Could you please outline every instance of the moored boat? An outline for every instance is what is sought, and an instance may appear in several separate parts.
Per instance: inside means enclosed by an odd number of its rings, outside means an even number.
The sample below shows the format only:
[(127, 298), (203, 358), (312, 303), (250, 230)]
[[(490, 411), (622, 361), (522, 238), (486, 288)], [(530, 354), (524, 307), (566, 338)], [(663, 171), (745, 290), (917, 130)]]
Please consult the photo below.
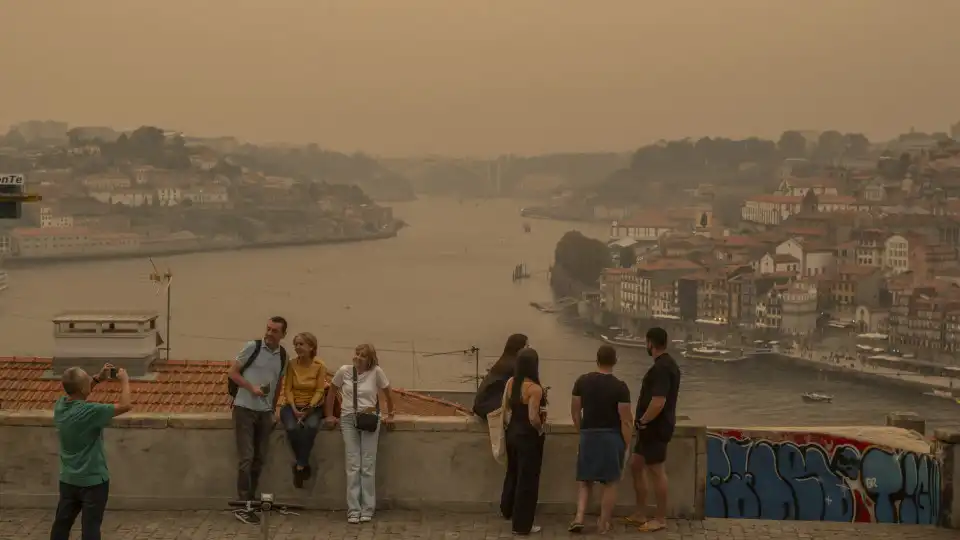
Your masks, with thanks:
[(599, 336), (606, 343), (616, 346), (631, 348), (646, 348), (646, 339), (643, 337), (634, 336), (629, 334), (619, 334), (611, 337), (603, 334)]
[(736, 362), (746, 359), (742, 352), (713, 347), (708, 345), (706, 346), (693, 347), (681, 352), (685, 359), (700, 360), (722, 363)]
[(935, 389), (931, 389), (931, 391), (923, 393), (924, 395), (941, 398), (953, 400), (957, 399), (951, 391)]
[(802, 401), (813, 403), (831, 403), (833, 398), (832, 396), (825, 394), (814, 392), (809, 392), (801, 395)]

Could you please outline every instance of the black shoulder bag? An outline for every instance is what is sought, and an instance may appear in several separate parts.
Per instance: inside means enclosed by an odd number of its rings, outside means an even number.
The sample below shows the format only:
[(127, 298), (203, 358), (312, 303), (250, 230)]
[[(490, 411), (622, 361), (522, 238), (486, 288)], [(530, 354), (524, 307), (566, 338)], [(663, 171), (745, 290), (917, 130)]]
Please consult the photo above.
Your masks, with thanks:
[[(262, 340), (255, 340), (255, 347), (250, 357), (244, 363), (239, 372), (241, 376), (250, 367), (257, 357), (262, 347)], [(240, 387), (228, 376), (228, 394), (233, 398), (235, 398)]]
[(379, 426), (379, 396), (378, 394), (376, 405), (376, 413), (365, 412), (361, 412), (358, 407), (358, 373), (356, 367), (353, 367), (352, 373), (353, 377), (352, 386), (353, 384), (353, 403), (355, 414), (355, 425), (358, 430), (368, 432), (376, 432)]

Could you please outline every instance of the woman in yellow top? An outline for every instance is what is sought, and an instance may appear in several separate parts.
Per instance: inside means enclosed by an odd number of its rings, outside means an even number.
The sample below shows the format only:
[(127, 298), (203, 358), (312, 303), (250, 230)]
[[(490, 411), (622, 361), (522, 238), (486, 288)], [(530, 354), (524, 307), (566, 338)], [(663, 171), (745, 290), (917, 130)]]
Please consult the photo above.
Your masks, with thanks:
[(327, 385), (325, 364), (316, 357), (318, 345), (316, 337), (312, 333), (304, 332), (297, 335), (292, 342), (298, 358), (287, 367), (284, 382), (285, 405), (281, 408), (280, 417), (296, 460), (293, 468), (294, 486), (302, 489), (305, 480), (311, 476), (309, 460), (323, 415), (322, 405)]

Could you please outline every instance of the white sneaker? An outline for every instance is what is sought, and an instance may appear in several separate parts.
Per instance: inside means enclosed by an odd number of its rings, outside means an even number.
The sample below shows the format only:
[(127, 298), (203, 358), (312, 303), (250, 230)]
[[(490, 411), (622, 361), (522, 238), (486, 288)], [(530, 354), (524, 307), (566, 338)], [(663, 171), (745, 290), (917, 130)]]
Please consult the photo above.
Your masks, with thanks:
[(356, 516), (348, 516), (347, 521), (350, 524), (359, 524), (360, 522), (360, 518)]
[(361, 516), (360, 519), (360, 523), (368, 523), (372, 522), (372, 516)]

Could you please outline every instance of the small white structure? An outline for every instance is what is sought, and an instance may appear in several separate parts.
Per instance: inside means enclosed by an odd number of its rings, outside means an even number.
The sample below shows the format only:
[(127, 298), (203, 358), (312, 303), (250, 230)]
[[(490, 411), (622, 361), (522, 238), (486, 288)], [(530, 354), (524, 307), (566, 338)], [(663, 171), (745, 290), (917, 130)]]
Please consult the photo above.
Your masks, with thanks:
[(151, 311), (85, 311), (81, 312), (65, 312), (54, 317), (54, 339), (53, 376), (60, 376), (65, 368), (80, 366), (92, 374), (99, 372), (104, 363), (110, 363), (119, 368), (125, 369), (131, 377), (145, 378), (150, 376), (151, 366), (158, 358), (158, 347), (161, 342), (157, 329), (158, 313)]

